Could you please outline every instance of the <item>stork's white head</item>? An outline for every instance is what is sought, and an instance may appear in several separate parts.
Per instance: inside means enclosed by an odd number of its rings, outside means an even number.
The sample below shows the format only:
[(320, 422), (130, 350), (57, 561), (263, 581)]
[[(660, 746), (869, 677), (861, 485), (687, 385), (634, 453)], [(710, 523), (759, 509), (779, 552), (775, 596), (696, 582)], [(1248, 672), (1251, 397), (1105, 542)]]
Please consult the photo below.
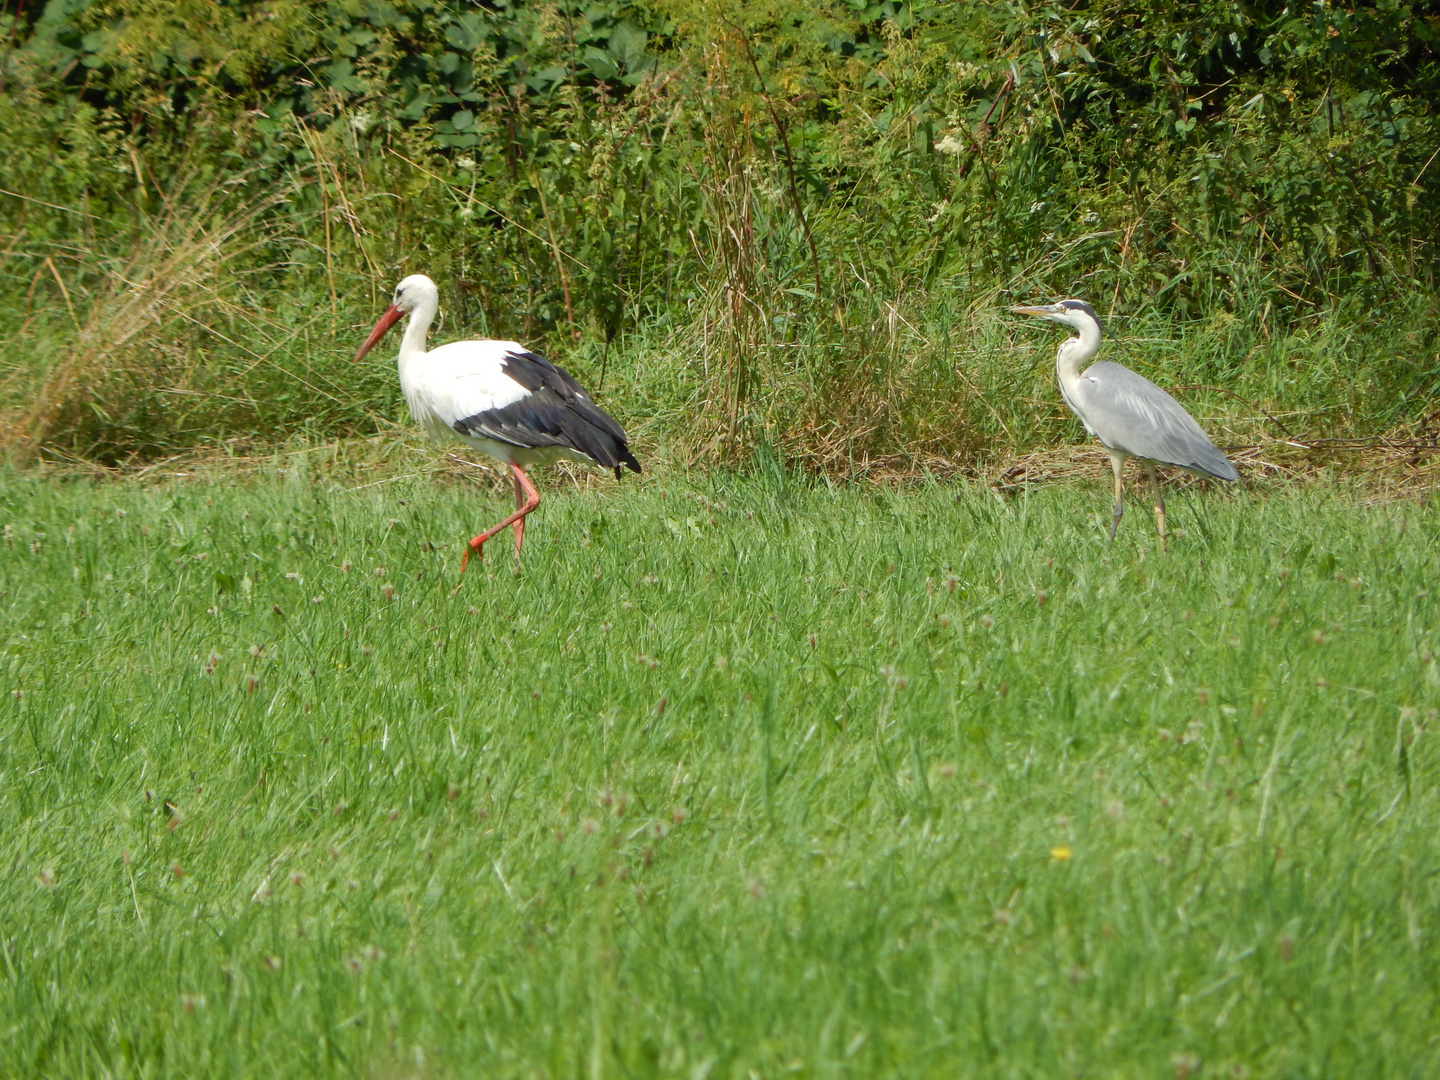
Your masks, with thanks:
[(401, 312), (407, 314), (424, 305), (427, 300), (438, 309), (438, 288), (430, 278), (423, 274), (414, 274), (404, 278), (394, 289), (394, 306)]
[(1097, 339), (1103, 335), (1103, 327), (1093, 307), (1087, 302), (1076, 299), (1067, 299), (1051, 305), (1033, 306), (1016, 306), (1011, 308), (1012, 312), (1040, 317), (1067, 325), (1080, 332), (1083, 337), (1087, 331), (1093, 330)]
[(422, 350), (424, 331), (438, 308), (439, 297), (436, 285), (427, 275), (415, 274), (405, 278), (396, 286), (392, 304), (382, 316), (358, 351), (354, 359), (358, 361), (370, 351), (402, 316), (419, 312), (418, 319), (421, 324), (419, 331)]

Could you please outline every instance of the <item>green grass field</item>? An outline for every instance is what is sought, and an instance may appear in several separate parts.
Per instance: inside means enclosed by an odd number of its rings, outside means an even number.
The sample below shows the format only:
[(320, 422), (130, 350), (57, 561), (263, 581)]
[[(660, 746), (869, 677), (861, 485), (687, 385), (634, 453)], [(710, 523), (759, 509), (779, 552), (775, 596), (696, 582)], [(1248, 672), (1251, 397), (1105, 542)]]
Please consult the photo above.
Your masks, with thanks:
[(72, 1077), (1427, 1077), (1440, 1073), (1440, 844), (1436, 844), (1437, 508), (1414, 501), (1368, 507), (1358, 492), (1317, 488), (1173, 492), (1171, 553), (1157, 553), (1148, 511), (1137, 498), (1109, 550), (1107, 478), (1002, 501), (982, 487), (930, 484), (904, 490), (803, 484), (781, 474), (668, 476), (580, 489), (552, 477), (528, 533), (525, 574), (512, 576), (506, 536), (460, 580), (458, 544), (506, 507), (504, 495), (403, 473), (364, 472), (326, 450), (282, 457), (250, 477), (220, 471), (148, 485), (0, 476), (1, 689), (0, 1074)]

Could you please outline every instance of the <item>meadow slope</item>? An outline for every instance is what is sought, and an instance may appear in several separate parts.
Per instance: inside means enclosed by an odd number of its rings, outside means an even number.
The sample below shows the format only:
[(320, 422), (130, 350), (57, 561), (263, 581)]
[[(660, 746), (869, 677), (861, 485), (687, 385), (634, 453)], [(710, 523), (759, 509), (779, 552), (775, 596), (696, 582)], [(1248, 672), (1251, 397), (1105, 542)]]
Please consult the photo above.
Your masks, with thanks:
[(1105, 480), (1002, 500), (980, 486), (920, 485), (903, 490), (801, 483), (783, 474), (667, 476), (579, 490), (555, 483), (528, 530), (525, 573), (512, 576), (505, 537), (461, 581), (458, 544), (504, 506), (504, 496), (407, 473), (359, 473), (325, 448), (277, 459), (255, 476), (219, 472), (147, 485), (0, 477), (1, 707), (0, 1074), (54, 1077), (684, 1077), (1433, 1076), (1439, 1071), (1435, 724), (1440, 698), (1435, 573), (1440, 509), (1417, 501), (1374, 506), (1344, 489), (1192, 490), (1171, 494), (1172, 552), (1157, 553), (1148, 512), (1136, 502), (1110, 550)]

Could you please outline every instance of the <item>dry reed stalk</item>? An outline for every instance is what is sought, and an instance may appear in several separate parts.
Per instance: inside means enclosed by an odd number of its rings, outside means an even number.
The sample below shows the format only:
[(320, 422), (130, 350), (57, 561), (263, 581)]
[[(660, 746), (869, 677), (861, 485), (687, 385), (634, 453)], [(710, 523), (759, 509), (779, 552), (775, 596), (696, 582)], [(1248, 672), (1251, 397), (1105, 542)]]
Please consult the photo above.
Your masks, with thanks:
[(574, 315), (569, 278), (553, 221), (549, 211), (541, 179), (538, 170), (532, 170), (532, 183), (538, 196), (557, 273), (560, 279), (568, 324), (573, 342), (579, 343), (581, 334)]
[[(747, 403), (755, 376), (754, 331), (768, 323), (758, 281), (763, 270), (756, 241), (752, 185), (754, 148), (749, 127), (729, 85), (730, 61), (723, 38), (714, 47), (708, 73), (709, 91), (714, 109), (705, 133), (704, 160), (708, 176), (702, 187), (709, 212), (709, 258), (705, 260), (720, 280), (719, 288), (710, 291), (701, 316), (702, 343), (706, 372), (719, 371), (719, 386), (712, 379), (707, 406), (719, 408), (719, 428), (710, 441), (719, 458), (732, 459), (744, 455), (749, 441), (744, 430)], [(717, 343), (723, 351), (718, 363), (712, 365), (710, 351)]]
[(146, 344), (165, 354), (169, 343), (158, 340), (174, 320), (194, 322), (190, 309), (208, 300), (216, 278), (228, 259), (261, 242), (251, 234), (273, 202), (266, 200), (231, 209), (222, 208), (226, 190), (217, 182), (204, 189), (194, 201), (167, 200), (165, 214), (149, 228), (120, 265), (110, 271), (98, 289), (91, 289), (92, 300), (82, 322), (59, 273), (55, 273), (75, 325), (75, 340), (60, 360), (42, 375), (30, 406), (13, 410), (11, 420), (0, 433), (0, 449), (19, 461), (33, 461), (66, 417), (72, 417), (124, 377), (139, 385), (154, 385), (153, 371), (136, 356)]

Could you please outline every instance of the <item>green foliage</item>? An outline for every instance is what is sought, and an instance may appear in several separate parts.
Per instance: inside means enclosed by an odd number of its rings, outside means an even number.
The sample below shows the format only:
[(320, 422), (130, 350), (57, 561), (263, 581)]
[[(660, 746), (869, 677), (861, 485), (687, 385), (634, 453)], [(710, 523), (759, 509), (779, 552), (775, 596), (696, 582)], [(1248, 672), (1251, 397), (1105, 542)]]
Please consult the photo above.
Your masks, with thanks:
[(277, 457), (247, 481), (233, 465), (206, 479), (96, 486), (7, 474), (0, 483), (0, 770), (0, 1015), (0, 1072), (13, 1076), (854, 1076), (877, 1077), (1429, 1075), (1435, 1067), (1437, 872), (1437, 508), (1292, 488), (1253, 495), (1198, 490), (1172, 495), (1173, 550), (1161, 557), (1142, 511), (1107, 550), (1105, 480), (1000, 503), (985, 488), (808, 486), (772, 466), (746, 481), (716, 471), (694, 486), (675, 476), (547, 497), (527, 531), (526, 573), (513, 578), (503, 546), (457, 579), (460, 543), (507, 506), (506, 494), (437, 484), (430, 458), (391, 444), (366, 459), (319, 448)]
[[(63, 355), (73, 346), (54, 310), (124, 286), (106, 277), (166, 215), (202, 212), (216, 186), (260, 208), (233, 264), (256, 282), (248, 323), (272, 327), (274, 379), (246, 389), (233, 373), (255, 374), (246, 353), (212, 334), (194, 369), (211, 403), (179, 425), (155, 412), (147, 448), (235, 436), (270, 438), (304, 423), (301, 368), (343, 388), (342, 348), (316, 353), (314, 334), (348, 341), (394, 276), (424, 268), (446, 289), (448, 310), (468, 332), (530, 339), (664, 407), (658, 425), (674, 437), (742, 455), (762, 434), (816, 464), (903, 452), (908, 379), (923, 372), (939, 411), (972, 412), (984, 373), (956, 372), (955, 343), (988, 333), (978, 313), (1010, 298), (1086, 294), (1108, 315), (1195, 330), (1222, 316), (1246, 339), (1310, 350), (1318, 326), (1374, 337), (1364, 351), (1377, 356), (1403, 320), (1430, 326), (1384, 370), (1361, 370), (1336, 396), (1376, 391), (1369, 416), (1335, 412), (1333, 400), (1269, 400), (1371, 431), (1396, 419), (1391, 402), (1434, 393), (1440, 131), (1440, 25), (1425, 4), (1330, 5), (1089, 3), (1080, 7), (668, 1), (477, 5), (457, 2), (53, 3), (5, 15), (0, 124), (12, 143), (0, 171), (0, 220), (10, 238), (0, 275), (29, 298), (3, 328), (20, 355)], [(90, 427), (24, 433), (69, 451), (114, 458), (138, 447), (107, 405)], [(322, 431), (362, 431), (386, 405), (368, 386), (317, 421)], [(968, 457), (1029, 444), (1026, 435), (977, 432), (944, 442), (943, 452)], [(27, 361), (7, 379), (12, 402), (41, 393), (47, 368)], [(634, 353), (651, 348), (688, 359), (652, 383)], [(1274, 380), (1233, 347), (1208, 362), (1259, 382)], [(268, 415), (233, 403), (254, 397), (282, 403)]]

